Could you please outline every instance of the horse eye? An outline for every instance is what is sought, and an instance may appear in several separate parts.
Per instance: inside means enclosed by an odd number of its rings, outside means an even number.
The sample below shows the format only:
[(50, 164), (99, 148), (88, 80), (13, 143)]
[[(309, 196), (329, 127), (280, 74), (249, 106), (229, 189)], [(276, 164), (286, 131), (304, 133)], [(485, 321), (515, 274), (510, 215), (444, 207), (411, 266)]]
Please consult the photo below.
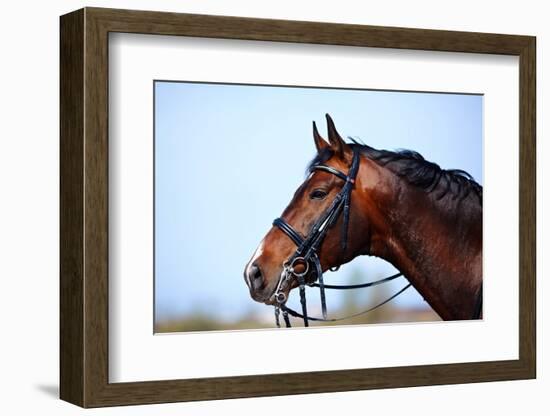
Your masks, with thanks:
[(312, 191), (310, 195), (310, 199), (316, 199), (320, 200), (325, 198), (327, 196), (327, 192), (323, 190), (319, 189), (315, 189), (317, 190)]

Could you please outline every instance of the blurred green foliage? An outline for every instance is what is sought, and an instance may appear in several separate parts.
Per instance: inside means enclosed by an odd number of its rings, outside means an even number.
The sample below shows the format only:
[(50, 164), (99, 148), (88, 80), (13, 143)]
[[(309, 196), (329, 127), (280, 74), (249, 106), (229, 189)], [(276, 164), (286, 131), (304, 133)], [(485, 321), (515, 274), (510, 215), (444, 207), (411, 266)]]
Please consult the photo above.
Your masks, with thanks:
[[(252, 313), (247, 313), (235, 320), (225, 321), (209, 315), (207, 311), (202, 310), (181, 317), (163, 320), (156, 323), (155, 328), (155, 333), (185, 332), (257, 329), (266, 328), (275, 328), (275, 323), (273, 315), (257, 316)], [(416, 322), (429, 321), (440, 321), (439, 316), (426, 304), (424, 309), (408, 309), (396, 306), (390, 302), (383, 306), (368, 313), (338, 322), (311, 322), (310, 326), (358, 325), (382, 323)], [(368, 297), (363, 290), (346, 290), (343, 306), (339, 308), (329, 310), (329, 318), (334, 318), (352, 315), (384, 301), (392, 295), (384, 284), (368, 288)], [(360, 283), (363, 279), (362, 273), (354, 273), (351, 277), (349, 284)], [(301, 320), (292, 318), (291, 320), (293, 327), (300, 327), (304, 325)]]

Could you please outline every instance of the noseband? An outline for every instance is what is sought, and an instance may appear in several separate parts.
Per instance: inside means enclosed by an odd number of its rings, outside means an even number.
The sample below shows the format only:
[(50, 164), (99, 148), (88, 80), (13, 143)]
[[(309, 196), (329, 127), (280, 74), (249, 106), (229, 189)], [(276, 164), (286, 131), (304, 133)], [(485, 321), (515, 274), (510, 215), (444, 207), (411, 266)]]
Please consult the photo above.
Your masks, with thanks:
[[(360, 162), (359, 152), (354, 148), (352, 162), (347, 175), (332, 167), (324, 165), (315, 165), (311, 170), (320, 170), (333, 174), (345, 183), (328, 208), (313, 225), (307, 237), (303, 238), (295, 229), (282, 218), (278, 218), (273, 221), (273, 225), (277, 227), (289, 237), (297, 247), (296, 251), (283, 265), (283, 269), (271, 299), (275, 304), (275, 317), (277, 326), (280, 327), (279, 316), (281, 309), (287, 327), (291, 327), (288, 315), (302, 318), (305, 326), (309, 326), (309, 320), (320, 321), (338, 321), (368, 312), (388, 302), (408, 288), (410, 284), (406, 286), (390, 298), (367, 310), (354, 315), (339, 319), (327, 319), (325, 289), (354, 289), (373, 286), (396, 278), (402, 275), (401, 273), (373, 282), (356, 285), (338, 286), (324, 284), (322, 268), (320, 262), (318, 251), (328, 231), (337, 221), (341, 213), (343, 213), (343, 220), (341, 232), (341, 246), (344, 253), (347, 248), (347, 243), (351, 194), (355, 184)], [(305, 290), (305, 284), (320, 288), (320, 295), (323, 318), (308, 317)], [(299, 287), (302, 315), (286, 306), (287, 297), (284, 292), (291, 285), (293, 280), (297, 281)], [(306, 282), (306, 276), (313, 275), (314, 279), (310, 282)], [(303, 269), (299, 272), (295, 269), (299, 266)]]

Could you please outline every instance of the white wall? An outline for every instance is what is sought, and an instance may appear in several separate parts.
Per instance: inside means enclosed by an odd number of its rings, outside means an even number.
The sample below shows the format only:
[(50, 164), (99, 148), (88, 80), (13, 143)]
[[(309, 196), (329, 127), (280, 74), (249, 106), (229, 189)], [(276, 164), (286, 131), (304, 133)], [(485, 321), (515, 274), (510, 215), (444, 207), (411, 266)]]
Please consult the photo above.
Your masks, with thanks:
[(346, 415), (372, 413), (415, 415), (512, 414), (548, 415), (549, 365), (543, 350), (548, 334), (542, 332), (542, 324), (548, 314), (542, 303), (549, 298), (543, 279), (544, 272), (543, 243), (549, 236), (548, 224), (542, 221), (542, 213), (549, 203), (543, 201), (542, 184), (548, 171), (541, 165), (550, 158), (549, 147), (543, 139), (544, 102), (549, 96), (544, 64), (550, 53), (550, 29), (544, 2), (470, 1), (389, 1), (368, 3), (356, 1), (257, 1), (235, 0), (223, 2), (213, 0), (175, 1), (78, 1), (59, 0), (46, 2), (4, 2), (1, 17), (2, 44), (0, 114), (1, 141), (0, 168), (2, 199), (0, 206), (0, 275), (7, 286), (2, 292), (0, 310), (2, 335), (0, 360), (1, 408), (4, 414), (20, 414), (39, 411), (46, 414), (76, 414), (82, 410), (57, 399), (58, 371), (58, 86), (58, 16), (83, 6), (95, 6), (322, 21), (536, 35), (538, 43), (538, 154), (539, 178), (538, 275), (539, 349), (538, 380), (344, 393), (147, 406), (88, 411), (89, 414), (186, 414), (201, 415), (238, 413), (242, 415), (311, 412), (320, 415), (339, 414), (345, 407)]

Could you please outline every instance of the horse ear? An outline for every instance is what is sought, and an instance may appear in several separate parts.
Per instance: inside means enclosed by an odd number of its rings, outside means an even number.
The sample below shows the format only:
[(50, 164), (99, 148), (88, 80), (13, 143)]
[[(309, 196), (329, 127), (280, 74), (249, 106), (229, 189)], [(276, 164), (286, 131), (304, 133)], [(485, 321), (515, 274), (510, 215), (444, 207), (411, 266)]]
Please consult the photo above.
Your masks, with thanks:
[(313, 136), (316, 148), (319, 154), (322, 150), (323, 150), (330, 147), (326, 140), (325, 141), (319, 133), (314, 120), (313, 122)]
[(337, 131), (334, 123), (332, 119), (329, 114), (326, 114), (328, 134), (330, 145), (336, 154), (341, 157), (344, 157), (346, 153), (349, 149), (349, 145), (344, 141)]

